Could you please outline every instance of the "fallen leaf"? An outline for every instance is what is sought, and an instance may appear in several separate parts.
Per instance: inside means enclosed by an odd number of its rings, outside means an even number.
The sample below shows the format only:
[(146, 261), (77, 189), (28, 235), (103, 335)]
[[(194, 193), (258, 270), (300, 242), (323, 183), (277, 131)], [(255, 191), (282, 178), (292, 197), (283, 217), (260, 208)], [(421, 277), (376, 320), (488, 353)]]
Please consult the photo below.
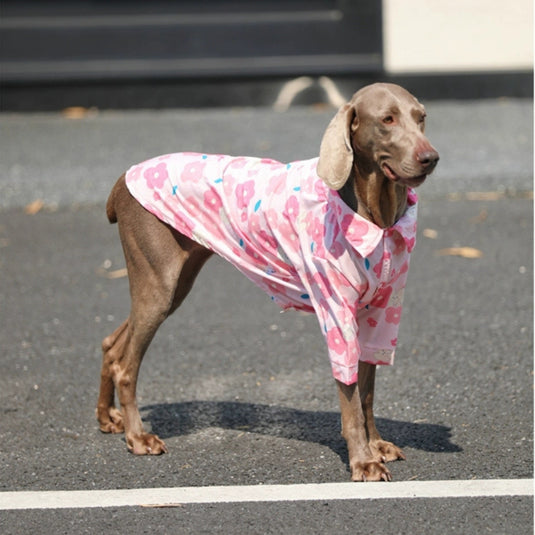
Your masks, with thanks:
[(438, 251), (439, 256), (458, 256), (471, 259), (480, 258), (483, 256), (483, 252), (478, 249), (470, 247), (454, 247), (450, 248), (445, 248)]
[(423, 230), (423, 236), (431, 239), (435, 239), (438, 237), (438, 233), (436, 230), (428, 228), (427, 228)]
[(470, 221), (475, 224), (484, 222), (487, 218), (488, 216), (488, 212), (486, 209), (482, 209), (479, 214), (471, 219)]
[(122, 278), (127, 276), (127, 269), (123, 268), (111, 271), (106, 270), (105, 268), (101, 266), (101, 267), (97, 268), (97, 274), (102, 277), (109, 279), (115, 279)]
[(86, 117), (95, 113), (95, 108), (87, 108), (79, 106), (71, 106), (73, 107), (68, 107), (62, 110), (62, 114), (65, 118), (72, 119), (81, 119)]
[(30, 215), (34, 215), (38, 213), (44, 206), (44, 202), (40, 199), (37, 199), (27, 205), (26, 206), (24, 210), (26, 214)]
[(466, 192), (466, 200), (477, 201), (490, 201), (499, 200), (505, 198), (505, 192), (501, 191), (492, 191), (488, 192)]
[(512, 189), (511, 190), (499, 191), (462, 192), (455, 192), (447, 195), (448, 200), (453, 201), (459, 201), (463, 200), (474, 201), (496, 201), (507, 198), (516, 199), (533, 199), (533, 190), (519, 191)]
[(462, 200), (477, 201), (493, 201), (500, 200), (506, 197), (506, 192), (502, 191), (484, 191), (482, 192), (459, 192), (453, 193), (448, 195), (449, 200), (456, 201)]

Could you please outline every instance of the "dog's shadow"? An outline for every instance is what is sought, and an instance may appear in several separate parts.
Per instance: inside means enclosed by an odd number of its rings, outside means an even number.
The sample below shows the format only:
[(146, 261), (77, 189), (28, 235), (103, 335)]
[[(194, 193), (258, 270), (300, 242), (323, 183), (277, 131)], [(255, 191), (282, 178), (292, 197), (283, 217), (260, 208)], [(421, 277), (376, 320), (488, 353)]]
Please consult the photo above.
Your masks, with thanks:
[[(143, 407), (144, 420), (150, 423), (153, 432), (159, 435), (162, 439), (193, 433), (210, 427), (242, 431), (321, 444), (331, 449), (347, 464), (348, 460), (346, 445), (340, 434), (340, 414), (335, 412), (306, 411), (277, 406), (240, 402), (218, 401), (191, 401), (181, 403), (152, 405)], [(454, 453), (463, 450), (451, 442), (451, 428), (442, 425), (427, 423), (414, 423), (377, 418), (376, 423), (379, 431), (384, 439), (392, 441), (401, 448), (407, 447), (430, 452)]]

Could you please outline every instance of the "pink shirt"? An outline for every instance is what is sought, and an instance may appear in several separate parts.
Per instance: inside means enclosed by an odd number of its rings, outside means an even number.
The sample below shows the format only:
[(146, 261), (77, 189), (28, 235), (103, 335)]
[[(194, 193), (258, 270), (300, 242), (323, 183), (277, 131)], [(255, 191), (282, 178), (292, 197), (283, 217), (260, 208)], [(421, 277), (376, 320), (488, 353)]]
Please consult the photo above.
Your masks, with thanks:
[(409, 191), (407, 212), (393, 227), (384, 230), (353, 212), (334, 190), (330, 190), (316, 174), (317, 159), (284, 164), (273, 160), (190, 153), (177, 153), (158, 157), (132, 167), (126, 174), (126, 183), (131, 193), (145, 208), (180, 232), (228, 260), (269, 295), (284, 309), (292, 308), (316, 313), (327, 343), (334, 378), (350, 385), (357, 380), (358, 359), (374, 364), (393, 364), (402, 307), (402, 298), (409, 265), (409, 257), (415, 243), (417, 198), (413, 191)]

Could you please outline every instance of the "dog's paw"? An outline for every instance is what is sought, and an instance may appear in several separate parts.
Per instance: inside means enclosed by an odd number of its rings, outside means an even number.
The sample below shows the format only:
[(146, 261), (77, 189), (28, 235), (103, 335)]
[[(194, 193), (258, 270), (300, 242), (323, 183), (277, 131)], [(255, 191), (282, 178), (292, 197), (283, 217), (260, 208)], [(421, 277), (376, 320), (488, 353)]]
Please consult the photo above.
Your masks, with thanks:
[(370, 447), (378, 459), (379, 459), (383, 462), (389, 462), (397, 460), (405, 460), (406, 458), (404, 454), (401, 449), (392, 443), (382, 440), (378, 440), (374, 442), (369, 444)]
[(127, 436), (127, 440), (126, 440), (129, 451), (136, 455), (159, 455), (163, 453), (167, 453), (167, 448), (163, 440), (161, 440), (158, 436), (147, 433)]
[(116, 408), (112, 406), (105, 409), (105, 410), (97, 408), (97, 418), (99, 422), (99, 427), (102, 432), (107, 433), (124, 433), (124, 426), (123, 417), (121, 411)]
[(351, 477), (352, 481), (391, 481), (392, 479), (391, 473), (383, 463), (375, 461), (365, 462), (367, 463), (357, 462), (351, 464)]

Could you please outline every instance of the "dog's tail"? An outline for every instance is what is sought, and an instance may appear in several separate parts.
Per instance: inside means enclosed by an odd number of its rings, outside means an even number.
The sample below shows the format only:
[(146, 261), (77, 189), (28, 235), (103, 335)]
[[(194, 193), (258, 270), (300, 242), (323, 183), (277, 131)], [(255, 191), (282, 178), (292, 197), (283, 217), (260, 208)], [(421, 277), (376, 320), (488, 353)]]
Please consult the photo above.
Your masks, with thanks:
[(115, 209), (115, 194), (114, 196), (115, 187), (111, 192), (108, 198), (106, 206), (106, 211), (107, 217), (110, 223), (117, 223), (117, 217)]
[(110, 223), (117, 223), (117, 217), (115, 205), (116, 205), (116, 198), (118, 189), (124, 181), (125, 177), (126, 176), (122, 175), (112, 189), (108, 198), (106, 206), (106, 211), (107, 217)]

